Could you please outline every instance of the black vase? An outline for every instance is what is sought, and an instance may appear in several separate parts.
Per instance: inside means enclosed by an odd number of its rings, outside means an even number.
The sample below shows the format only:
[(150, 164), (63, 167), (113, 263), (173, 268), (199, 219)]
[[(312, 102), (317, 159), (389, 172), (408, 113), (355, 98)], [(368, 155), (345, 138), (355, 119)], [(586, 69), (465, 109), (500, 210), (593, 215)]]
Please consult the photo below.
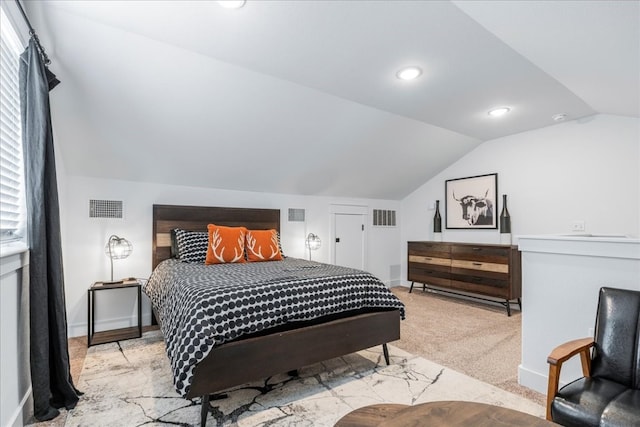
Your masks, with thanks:
[(500, 233), (504, 234), (511, 233), (511, 218), (507, 206), (507, 196), (505, 193), (503, 196), (503, 205), (502, 210), (500, 216)]
[(436, 204), (434, 217), (433, 222), (433, 229), (434, 233), (441, 233), (442, 231), (442, 221), (441, 216), (439, 210), (439, 200), (436, 200)]

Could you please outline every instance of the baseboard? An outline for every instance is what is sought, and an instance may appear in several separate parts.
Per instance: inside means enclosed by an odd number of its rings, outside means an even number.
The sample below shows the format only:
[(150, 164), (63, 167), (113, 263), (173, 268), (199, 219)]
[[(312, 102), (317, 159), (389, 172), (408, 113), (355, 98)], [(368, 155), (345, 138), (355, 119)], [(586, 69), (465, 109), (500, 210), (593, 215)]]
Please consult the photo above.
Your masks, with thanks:
[(402, 280), (400, 279), (397, 279), (389, 281), (388, 286), (390, 287), (394, 287), (401, 286), (402, 284)]
[(547, 391), (548, 383), (548, 375), (536, 372), (524, 367), (520, 364), (518, 367), (518, 383), (523, 386), (529, 388), (538, 392), (546, 395)]
[(18, 406), (12, 415), (7, 424), (8, 427), (23, 427), (31, 419), (33, 414), (33, 410), (32, 387), (30, 386), (25, 393)]
[[(94, 329), (96, 332), (115, 329), (137, 326), (137, 315), (132, 315), (134, 316), (126, 317), (114, 318), (96, 321), (94, 325)], [(69, 337), (73, 337), (86, 336), (88, 333), (88, 322), (79, 322), (81, 323), (68, 324), (67, 332)], [(150, 312), (146, 312), (142, 311), (142, 322), (143, 326), (151, 324), (150, 320), (151, 316)]]

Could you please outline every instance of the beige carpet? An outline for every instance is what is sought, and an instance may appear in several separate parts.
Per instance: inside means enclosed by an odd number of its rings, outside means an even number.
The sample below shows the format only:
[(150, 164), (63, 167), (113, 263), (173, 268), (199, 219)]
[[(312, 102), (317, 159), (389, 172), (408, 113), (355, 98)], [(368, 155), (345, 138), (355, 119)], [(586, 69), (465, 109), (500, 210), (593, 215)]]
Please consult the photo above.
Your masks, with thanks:
[(521, 357), (521, 312), (512, 308), (512, 316), (508, 317), (504, 306), (488, 303), (471, 301), (430, 291), (423, 292), (421, 287), (415, 288), (411, 294), (407, 287), (396, 287), (391, 289), (406, 305), (407, 318), (401, 324), (401, 339), (393, 343), (397, 347), (475, 378), (532, 400), (542, 405), (545, 405), (545, 396), (530, 389), (520, 386), (517, 382), (517, 372)]

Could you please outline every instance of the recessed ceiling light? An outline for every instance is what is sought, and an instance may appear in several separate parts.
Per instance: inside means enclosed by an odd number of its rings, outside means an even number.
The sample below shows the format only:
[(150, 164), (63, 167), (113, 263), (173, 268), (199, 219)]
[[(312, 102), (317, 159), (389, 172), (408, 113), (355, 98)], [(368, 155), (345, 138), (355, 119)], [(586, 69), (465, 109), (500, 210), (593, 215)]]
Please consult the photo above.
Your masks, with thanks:
[(508, 107), (500, 107), (492, 109), (487, 114), (493, 117), (499, 117), (504, 115), (508, 113), (511, 109)]
[(568, 115), (565, 113), (560, 113), (552, 116), (552, 119), (557, 122), (564, 121), (567, 117)]
[(411, 67), (406, 67), (398, 71), (396, 75), (398, 79), (405, 80), (412, 80), (418, 77), (422, 74), (422, 70), (419, 67), (415, 66), (409, 66)]
[(245, 4), (246, 0), (219, 0), (218, 2), (220, 6), (230, 9), (237, 9), (243, 7)]

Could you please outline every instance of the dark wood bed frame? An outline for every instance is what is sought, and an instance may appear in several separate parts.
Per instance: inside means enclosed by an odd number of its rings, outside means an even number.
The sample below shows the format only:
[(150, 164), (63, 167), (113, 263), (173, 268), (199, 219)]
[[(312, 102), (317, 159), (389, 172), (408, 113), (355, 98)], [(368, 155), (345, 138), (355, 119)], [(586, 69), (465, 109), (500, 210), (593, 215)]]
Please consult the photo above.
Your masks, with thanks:
[[(245, 383), (262, 379), (278, 374), (382, 344), (386, 363), (390, 364), (386, 343), (400, 339), (400, 318), (399, 309), (355, 313), (346, 317), (329, 319), (325, 322), (318, 322), (230, 342), (217, 347), (195, 367), (191, 386), (187, 398), (202, 397), (201, 426), (205, 427), (211, 395)], [(153, 269), (162, 261), (171, 257), (171, 229), (178, 228), (193, 231), (206, 231), (209, 223), (230, 226), (244, 226), (250, 229), (280, 229), (280, 210), (243, 208), (153, 205)]]

